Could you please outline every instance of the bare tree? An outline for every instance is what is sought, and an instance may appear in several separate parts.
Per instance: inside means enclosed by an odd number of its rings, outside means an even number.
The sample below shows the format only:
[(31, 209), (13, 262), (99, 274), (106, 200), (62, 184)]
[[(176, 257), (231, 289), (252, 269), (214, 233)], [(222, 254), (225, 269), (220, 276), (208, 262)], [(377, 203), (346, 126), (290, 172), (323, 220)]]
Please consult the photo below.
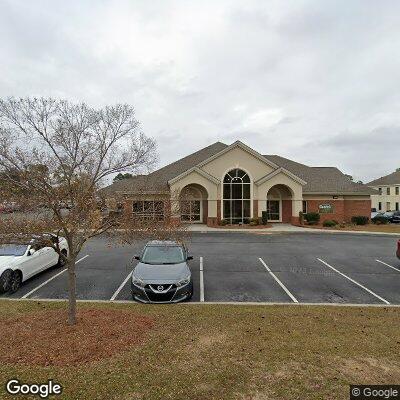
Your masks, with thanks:
[[(76, 283), (75, 264), (78, 254), (87, 240), (105, 232), (124, 232), (122, 241), (129, 242), (135, 235), (141, 237), (148, 233), (168, 232), (172, 229), (168, 223), (168, 218), (155, 223), (151, 219), (145, 222), (128, 218), (121, 214), (104, 217), (99, 206), (98, 188), (108, 175), (124, 171), (135, 173), (146, 172), (153, 166), (156, 159), (156, 143), (141, 132), (132, 107), (128, 105), (118, 105), (95, 109), (83, 103), (75, 104), (50, 98), (29, 98), (19, 99), (9, 98), (0, 101), (0, 194), (2, 201), (14, 201), (26, 212), (0, 220), (0, 236), (3, 243), (12, 240), (24, 240), (31, 235), (50, 231), (67, 239), (69, 250), (67, 255), (63, 254), (55, 243), (49, 243), (64, 261), (68, 269), (69, 295), (69, 324), (76, 324)], [(28, 213), (42, 210), (40, 217), (31, 218)]]

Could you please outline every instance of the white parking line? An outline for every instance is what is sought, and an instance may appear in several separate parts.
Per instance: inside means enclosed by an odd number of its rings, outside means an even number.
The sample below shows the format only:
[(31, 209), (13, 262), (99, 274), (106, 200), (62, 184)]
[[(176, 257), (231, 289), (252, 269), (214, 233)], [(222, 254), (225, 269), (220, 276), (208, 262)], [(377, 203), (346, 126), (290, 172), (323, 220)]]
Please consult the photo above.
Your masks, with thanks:
[(203, 264), (203, 257), (200, 257), (200, 302), (204, 302), (204, 281)]
[[(61, 271), (44, 282), (20, 298), (23, 299), (28, 298), (29, 296), (50, 282), (54, 279), (62, 274), (66, 271), (67, 271), (67, 268), (66, 268)], [(74, 263), (77, 264), (81, 261), (89, 256), (90, 255), (85, 255), (85, 256), (79, 259)]]
[(123, 288), (129, 279), (132, 275), (132, 272), (129, 273), (129, 274), (121, 284), (111, 298), (110, 301), (114, 301), (115, 299)]
[(394, 267), (380, 260), (376, 259), (377, 262), (382, 264), (395, 270), (399, 272), (400, 272), (400, 269)]
[(371, 290), (367, 288), (353, 279), (346, 275), (330, 265), (328, 263), (321, 259), (317, 258), (317, 260), (324, 264), (326, 266), (330, 268), (339, 274), (347, 279), (360, 287), (380, 300), (386, 304), (390, 305), (390, 302), (389, 302)]
[(263, 260), (262, 258), (259, 258), (260, 261), (267, 270), (269, 273), (276, 281), (291, 299), (294, 303), (298, 303), (298, 301), (293, 295), (279, 279), (271, 270)]

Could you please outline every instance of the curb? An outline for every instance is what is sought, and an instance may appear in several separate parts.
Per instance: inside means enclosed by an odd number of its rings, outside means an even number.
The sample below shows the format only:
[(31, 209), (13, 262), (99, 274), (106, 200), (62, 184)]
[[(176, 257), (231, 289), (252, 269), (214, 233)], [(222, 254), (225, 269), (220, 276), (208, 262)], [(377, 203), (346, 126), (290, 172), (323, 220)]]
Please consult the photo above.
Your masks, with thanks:
[[(248, 306), (271, 306), (308, 307), (312, 306), (319, 307), (347, 307), (390, 308), (400, 308), (400, 304), (390, 304), (368, 303), (364, 304), (350, 303), (313, 303), (301, 302), (297, 303), (287, 302), (188, 302), (165, 304), (144, 304), (130, 300), (85, 300), (79, 299), (76, 303), (88, 303), (111, 304), (126, 304), (142, 306), (162, 305), (163, 306), (186, 306), (217, 305)], [(24, 299), (2, 298), (0, 301), (3, 300), (13, 302), (45, 302), (64, 303), (68, 302), (68, 299), (52, 299), (40, 298), (36, 299), (28, 298)]]
[(302, 230), (297, 231), (295, 230), (276, 230), (272, 231), (254, 230), (249, 230), (245, 229), (241, 230), (239, 229), (235, 230), (231, 229), (227, 230), (221, 229), (216, 230), (188, 230), (189, 234), (198, 233), (203, 233), (201, 234), (210, 233), (229, 233), (227, 232), (236, 233), (244, 233), (264, 235), (285, 234), (337, 234), (358, 235), (377, 236), (400, 237), (400, 233), (377, 232), (363, 231), (350, 231), (328, 230), (316, 230), (318, 229)]

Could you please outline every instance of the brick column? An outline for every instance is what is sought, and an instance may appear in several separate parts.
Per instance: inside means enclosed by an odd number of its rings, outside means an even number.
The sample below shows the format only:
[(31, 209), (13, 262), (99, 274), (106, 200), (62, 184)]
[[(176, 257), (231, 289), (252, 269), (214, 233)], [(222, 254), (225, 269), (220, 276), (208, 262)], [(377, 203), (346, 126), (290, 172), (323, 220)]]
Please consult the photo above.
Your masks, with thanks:
[(251, 217), (255, 218), (258, 218), (258, 200), (253, 200), (253, 216)]

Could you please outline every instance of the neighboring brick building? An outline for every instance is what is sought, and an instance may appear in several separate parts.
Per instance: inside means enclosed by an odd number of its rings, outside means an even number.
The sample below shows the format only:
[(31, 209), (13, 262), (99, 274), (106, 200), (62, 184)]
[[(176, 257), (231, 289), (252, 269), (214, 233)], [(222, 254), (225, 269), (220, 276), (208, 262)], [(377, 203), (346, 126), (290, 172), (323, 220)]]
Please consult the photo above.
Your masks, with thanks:
[(321, 213), (321, 220), (334, 219), (340, 222), (350, 220), (353, 215), (370, 216), (371, 206), (371, 194), (377, 193), (368, 186), (350, 181), (347, 176), (334, 167), (310, 167), (276, 155), (262, 155), (239, 141), (229, 145), (218, 142), (164, 167), (148, 175), (142, 175), (116, 182), (102, 190), (104, 196), (111, 202), (118, 198), (123, 203), (126, 215), (158, 216), (162, 218), (165, 212), (173, 218), (194, 223), (218, 224), (222, 218), (232, 223), (245, 223), (254, 217), (261, 217), (263, 211), (267, 211), (270, 222), (298, 223), (300, 212), (314, 211)]

